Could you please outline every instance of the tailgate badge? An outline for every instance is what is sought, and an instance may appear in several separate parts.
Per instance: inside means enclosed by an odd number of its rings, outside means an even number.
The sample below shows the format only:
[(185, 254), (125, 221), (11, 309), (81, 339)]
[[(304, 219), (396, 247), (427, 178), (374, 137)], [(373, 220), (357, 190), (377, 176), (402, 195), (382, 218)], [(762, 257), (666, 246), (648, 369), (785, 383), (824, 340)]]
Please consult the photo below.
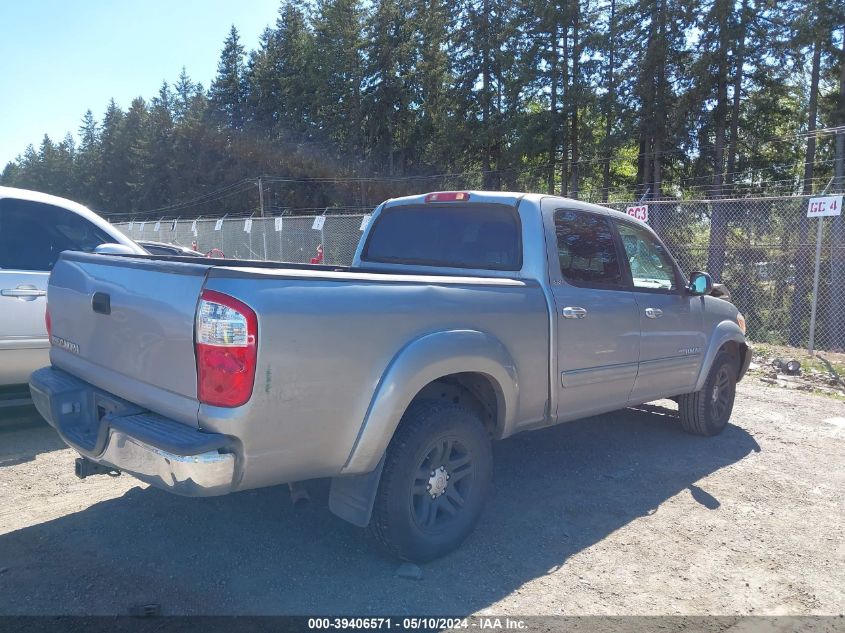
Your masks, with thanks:
[(79, 345), (75, 343), (62, 338), (52, 334), (51, 339), (51, 343), (56, 346), (78, 355), (79, 353)]

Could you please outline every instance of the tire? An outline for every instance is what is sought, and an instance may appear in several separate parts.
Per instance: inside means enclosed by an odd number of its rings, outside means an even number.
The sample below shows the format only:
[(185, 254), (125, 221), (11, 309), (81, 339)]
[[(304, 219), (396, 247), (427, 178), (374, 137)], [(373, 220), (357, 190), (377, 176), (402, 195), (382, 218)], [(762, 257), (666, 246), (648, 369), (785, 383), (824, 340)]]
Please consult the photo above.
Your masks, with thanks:
[(389, 553), (402, 559), (415, 562), (425, 562), (443, 556), (458, 547), (472, 531), (479, 517), (490, 483), (492, 471), (491, 439), (478, 416), (471, 410), (456, 404), (437, 401), (422, 401), (409, 407), (388, 447), (386, 459), (375, 502), (369, 530)]
[(700, 391), (682, 395), (678, 398), (679, 412), (682, 427), (689, 433), (704, 436), (715, 436), (722, 432), (730, 419), (735, 398), (736, 391), (738, 359), (725, 351), (720, 351), (715, 358), (704, 386)]

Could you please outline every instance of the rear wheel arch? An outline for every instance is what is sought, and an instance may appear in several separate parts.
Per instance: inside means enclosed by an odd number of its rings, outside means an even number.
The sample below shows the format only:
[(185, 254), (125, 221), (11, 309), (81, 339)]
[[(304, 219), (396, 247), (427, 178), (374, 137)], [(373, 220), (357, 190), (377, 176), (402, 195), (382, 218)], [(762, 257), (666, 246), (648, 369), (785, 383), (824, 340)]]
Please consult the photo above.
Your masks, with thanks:
[(356, 525), (365, 526), (369, 522), (383, 470), (388, 446), (396, 436), (403, 418), (414, 407), (440, 403), (467, 408), (480, 420), (487, 435), (496, 439), (510, 435), (518, 399), (518, 383), (515, 366), (508, 352), (498, 340), (486, 333), (467, 330), (434, 333), (415, 340), (400, 351), (389, 366), (376, 389), (358, 438), (340, 475), (332, 479), (329, 502), (331, 512)]
[(419, 391), (408, 405), (409, 409), (417, 403), (425, 400), (446, 401), (465, 406), (475, 412), (487, 432), (495, 439), (501, 438), (504, 430), (506, 405), (501, 385), (493, 376), (479, 372), (460, 372), (439, 377), (430, 382)]
[[(342, 472), (346, 474), (369, 472), (376, 466), (409, 406), (418, 399), (444, 393), (458, 396), (473, 406), (480, 406), (485, 413), (483, 419), (495, 419), (495, 425), (490, 426), (491, 434), (498, 438), (511, 434), (518, 398), (518, 380), (515, 363), (502, 343), (490, 334), (475, 330), (449, 330), (426, 335), (414, 340), (403, 348), (389, 365), (376, 389), (359, 435)], [(495, 415), (489, 412), (495, 399)]]

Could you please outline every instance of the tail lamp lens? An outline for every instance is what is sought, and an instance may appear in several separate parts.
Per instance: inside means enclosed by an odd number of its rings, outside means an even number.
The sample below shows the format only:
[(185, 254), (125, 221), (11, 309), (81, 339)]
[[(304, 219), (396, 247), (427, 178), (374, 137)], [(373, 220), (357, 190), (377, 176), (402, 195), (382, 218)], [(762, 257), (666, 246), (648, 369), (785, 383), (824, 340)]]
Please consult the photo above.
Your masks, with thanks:
[(48, 340), (48, 341), (52, 341), (52, 322), (49, 307), (47, 304), (45, 311), (45, 324)]
[(214, 291), (205, 290), (202, 294), (196, 317), (196, 347), (198, 382), (198, 399), (205, 404), (224, 407), (235, 407), (243, 405), (250, 399), (253, 389), (257, 358), (257, 316), (249, 306), (228, 295)]

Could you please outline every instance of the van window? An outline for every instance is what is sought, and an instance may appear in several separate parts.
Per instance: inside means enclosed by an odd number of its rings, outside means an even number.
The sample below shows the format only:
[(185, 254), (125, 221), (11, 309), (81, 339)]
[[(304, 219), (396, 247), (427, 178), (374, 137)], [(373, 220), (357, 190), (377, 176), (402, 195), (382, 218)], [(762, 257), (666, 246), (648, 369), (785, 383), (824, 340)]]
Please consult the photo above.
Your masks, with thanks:
[(0, 202), (0, 269), (34, 271), (51, 271), (62, 251), (71, 250), (91, 252), (101, 244), (114, 241), (108, 234), (86, 219), (71, 211), (48, 204), (11, 198), (2, 198)]

